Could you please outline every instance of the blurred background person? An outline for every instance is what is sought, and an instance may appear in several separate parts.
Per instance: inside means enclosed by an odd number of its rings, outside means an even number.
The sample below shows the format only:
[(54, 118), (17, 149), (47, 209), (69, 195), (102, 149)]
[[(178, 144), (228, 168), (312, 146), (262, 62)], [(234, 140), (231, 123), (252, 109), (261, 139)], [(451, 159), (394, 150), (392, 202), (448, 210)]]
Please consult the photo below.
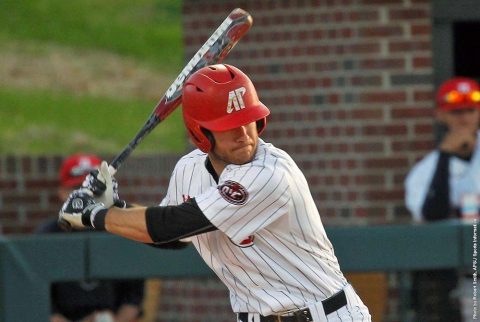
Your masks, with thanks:
[[(141, 305), (143, 300), (144, 286), (143, 280), (90, 280), (86, 281), (74, 281), (53, 283), (51, 288), (52, 314), (49, 322), (68, 322), (72, 321), (91, 322), (131, 322), (138, 321), (141, 314)], [(86, 154), (74, 154), (64, 160), (60, 168), (58, 194), (59, 203), (66, 200), (71, 191), (80, 187), (87, 174), (98, 167), (101, 161), (97, 156)], [(55, 233), (64, 232), (57, 224), (57, 214), (38, 227), (36, 233)]]
[[(436, 97), (436, 119), (444, 130), (437, 148), (416, 164), (408, 175), (405, 182), (407, 207), (417, 222), (442, 220), (453, 218), (462, 218), (473, 219), (478, 218), (480, 189), (480, 143), (478, 130), (480, 119), (480, 92), (479, 85), (475, 80), (462, 77), (456, 77), (443, 83), (438, 90)], [(459, 293), (463, 294), (460, 298), (464, 321), (472, 321), (472, 274), (462, 274), (465, 278), (458, 279), (459, 272), (453, 269), (437, 270), (415, 272), (413, 278), (414, 297), (413, 302), (418, 321), (462, 321), (460, 316)]]

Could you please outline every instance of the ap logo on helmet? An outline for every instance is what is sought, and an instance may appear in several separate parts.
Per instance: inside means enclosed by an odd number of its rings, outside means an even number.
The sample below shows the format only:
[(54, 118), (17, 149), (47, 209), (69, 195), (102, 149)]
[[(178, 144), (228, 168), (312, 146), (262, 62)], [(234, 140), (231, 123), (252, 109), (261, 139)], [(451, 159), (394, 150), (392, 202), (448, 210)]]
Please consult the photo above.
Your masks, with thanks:
[(245, 87), (241, 87), (239, 88), (229, 92), (229, 95), (227, 107), (227, 113), (229, 114), (233, 112), (234, 111), (238, 111), (244, 108), (245, 108), (243, 97), (246, 91)]

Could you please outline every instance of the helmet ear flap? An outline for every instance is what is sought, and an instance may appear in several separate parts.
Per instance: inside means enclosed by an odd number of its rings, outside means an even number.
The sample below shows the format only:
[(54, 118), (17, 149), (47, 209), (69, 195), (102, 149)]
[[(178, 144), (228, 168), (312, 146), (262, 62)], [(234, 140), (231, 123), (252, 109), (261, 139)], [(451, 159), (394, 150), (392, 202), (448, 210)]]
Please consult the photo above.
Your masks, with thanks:
[(266, 126), (266, 119), (265, 117), (261, 119), (256, 121), (257, 130), (258, 134), (261, 134), (265, 128)]
[(210, 146), (209, 150), (213, 150), (215, 146), (215, 140), (213, 135), (212, 132), (206, 129), (201, 127), (202, 128), (200, 128), (202, 132), (208, 140), (210, 142)]
[(196, 134), (189, 128), (188, 127), (188, 131), (192, 140), (193, 140), (195, 144), (197, 144), (201, 141), (200, 140)]

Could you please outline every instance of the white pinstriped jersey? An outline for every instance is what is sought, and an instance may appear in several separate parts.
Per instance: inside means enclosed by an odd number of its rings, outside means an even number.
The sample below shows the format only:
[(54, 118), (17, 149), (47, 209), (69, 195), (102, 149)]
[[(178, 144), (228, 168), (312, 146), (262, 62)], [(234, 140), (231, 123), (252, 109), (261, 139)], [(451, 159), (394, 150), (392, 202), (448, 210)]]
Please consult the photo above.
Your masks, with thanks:
[(311, 196), (307, 182), (303, 174), (287, 153), (260, 140), (256, 156), (252, 162), (242, 165), (228, 165), (221, 174), (217, 184), (206, 168), (205, 163), (207, 155), (199, 150), (195, 150), (182, 158), (175, 167), (166, 196), (162, 202), (162, 206), (179, 204), (190, 197), (194, 197), (203, 213), (219, 230), (198, 235), (190, 238), (202, 257), (229, 289), (233, 312), (254, 312), (267, 315), (304, 307), (308, 304), (321, 301), (342, 289), (347, 283), (340, 269), (331, 244), (327, 237), (317, 209)]

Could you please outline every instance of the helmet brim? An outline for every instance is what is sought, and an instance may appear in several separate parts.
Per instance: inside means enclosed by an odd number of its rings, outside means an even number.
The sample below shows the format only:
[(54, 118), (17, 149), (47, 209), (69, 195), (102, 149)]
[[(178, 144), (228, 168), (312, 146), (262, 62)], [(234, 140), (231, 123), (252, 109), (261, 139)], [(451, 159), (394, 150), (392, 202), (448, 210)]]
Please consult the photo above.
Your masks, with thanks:
[(480, 109), (480, 104), (464, 103), (466, 104), (445, 104), (439, 105), (439, 109), (442, 111), (452, 111), (456, 110), (473, 109)]

